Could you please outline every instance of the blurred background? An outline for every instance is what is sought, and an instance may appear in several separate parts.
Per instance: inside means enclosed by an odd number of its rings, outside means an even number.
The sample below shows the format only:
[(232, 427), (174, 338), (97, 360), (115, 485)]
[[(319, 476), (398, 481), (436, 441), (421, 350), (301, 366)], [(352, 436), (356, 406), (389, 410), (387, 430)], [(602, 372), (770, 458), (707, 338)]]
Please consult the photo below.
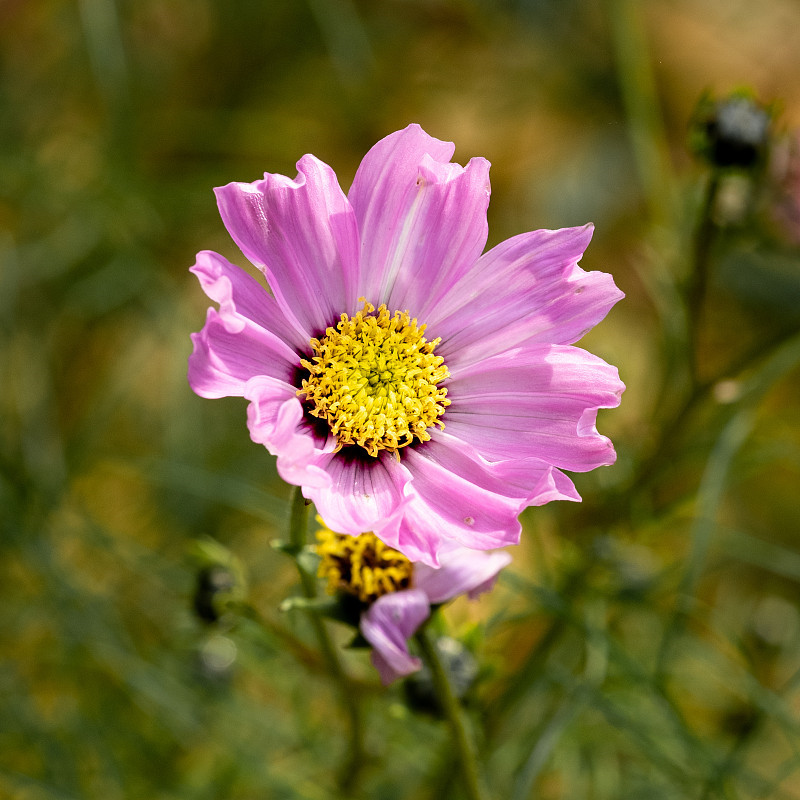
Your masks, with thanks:
[[(481, 671), (467, 698), (494, 797), (554, 798), (800, 798), (800, 423), (800, 151), (800, 5), (794, 0), (557, 0), (1, 0), (0, 10), (0, 796), (19, 800), (343, 797), (335, 777), (346, 758), (348, 724), (301, 613), (277, 610), (297, 584), (293, 564), (268, 544), (285, 529), (288, 495), (267, 452), (248, 439), (243, 399), (201, 400), (186, 385), (189, 333), (202, 327), (208, 301), (188, 271), (199, 249), (214, 249), (245, 265), (218, 217), (211, 187), (276, 171), (294, 177), (296, 159), (309, 151), (333, 166), (346, 190), (364, 152), (381, 137), (412, 122), (455, 144), (457, 162), (481, 155), (493, 162), (489, 245), (526, 230), (596, 223), (596, 234), (581, 266), (610, 272), (627, 296), (581, 344), (617, 366), (628, 387), (620, 409), (600, 413), (599, 428), (615, 440), (618, 464), (574, 479), (585, 501), (525, 511), (523, 542), (495, 592), (476, 604), (459, 601), (447, 610), (448, 629), (477, 657)], [(411, 704), (401, 684), (382, 691), (364, 651), (343, 656), (364, 707), (368, 757), (351, 781), (353, 796), (392, 798), (460, 797), (444, 724)], [(770, 124), (748, 169), (720, 169), (690, 154), (690, 122), (701, 95), (722, 98), (744, 86), (765, 106)], [(220, 545), (203, 551), (247, 574), (248, 619), (194, 611), (199, 575), (196, 540), (206, 535)], [(701, 262), (707, 271), (697, 325), (684, 290)]]

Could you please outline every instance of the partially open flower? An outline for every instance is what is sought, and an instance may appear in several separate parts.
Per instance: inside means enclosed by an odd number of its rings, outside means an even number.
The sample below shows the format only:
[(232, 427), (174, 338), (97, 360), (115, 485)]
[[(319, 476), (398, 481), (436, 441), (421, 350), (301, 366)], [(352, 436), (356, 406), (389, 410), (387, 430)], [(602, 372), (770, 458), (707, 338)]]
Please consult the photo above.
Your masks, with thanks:
[(440, 567), (436, 568), (420, 563), (414, 564), (399, 552), (387, 546), (370, 531), (356, 537), (336, 533), (324, 526), (317, 533), (317, 551), (320, 556), (319, 576), (328, 579), (328, 590), (331, 594), (342, 593), (358, 598), (361, 604), (359, 629), (372, 648), (372, 660), (384, 685), (422, 668), (420, 660), (409, 652), (408, 641), (430, 615), (431, 606), (441, 604), (465, 593), (472, 599), (492, 588), (498, 574), (512, 560), (507, 552), (484, 552), (461, 548), (442, 554)]
[(624, 387), (615, 368), (572, 344), (601, 320), (622, 295), (608, 274), (580, 270), (578, 263), (592, 236), (592, 226), (521, 234), (481, 254), (488, 238), (489, 162), (476, 157), (465, 167), (450, 162), (454, 145), (430, 137), (415, 124), (378, 142), (363, 159), (347, 197), (330, 167), (309, 154), (299, 160), (296, 180), (272, 173), (253, 183), (231, 183), (216, 190), (222, 220), (247, 258), (264, 272), (272, 292), (215, 252), (201, 251), (192, 270), (220, 311), (209, 309), (204, 329), (194, 336), (188, 382), (201, 397), (243, 396), (249, 400), (248, 421), (251, 437), (276, 455), (280, 477), (298, 486), (334, 529), (353, 535), (368, 530), (413, 560), (437, 566), (440, 554), (456, 546), (487, 550), (519, 541), (521, 509), (559, 499), (581, 499), (562, 469), (584, 472), (615, 461), (613, 445), (594, 427), (598, 409), (617, 406)]

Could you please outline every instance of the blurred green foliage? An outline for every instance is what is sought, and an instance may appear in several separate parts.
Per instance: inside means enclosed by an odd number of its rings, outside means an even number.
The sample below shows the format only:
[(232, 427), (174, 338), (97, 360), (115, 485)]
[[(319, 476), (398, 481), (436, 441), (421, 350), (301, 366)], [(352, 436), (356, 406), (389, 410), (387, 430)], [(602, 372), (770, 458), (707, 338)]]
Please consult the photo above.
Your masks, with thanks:
[[(764, 2), (595, 0), (379, 0), (5, 0), (0, 6), (0, 526), (2, 604), (0, 682), (0, 796), (24, 800), (95, 798), (326, 798), (340, 796), (334, 777), (346, 757), (346, 722), (302, 613), (277, 611), (297, 582), (290, 563), (268, 545), (286, 524), (286, 492), (267, 453), (247, 437), (243, 401), (201, 401), (185, 384), (190, 332), (201, 327), (207, 302), (187, 271), (198, 249), (215, 249), (243, 264), (217, 216), (211, 187), (272, 172), (292, 173), (298, 156), (311, 151), (335, 167), (345, 188), (370, 144), (412, 121), (456, 145), (459, 162), (480, 154), (494, 162), (489, 244), (532, 228), (598, 224), (583, 266), (611, 271), (628, 296), (586, 343), (619, 368), (628, 388), (621, 409), (601, 414), (599, 425), (618, 444), (618, 465), (575, 479), (585, 503), (528, 510), (523, 543), (498, 590), (474, 606), (459, 602), (447, 611), (450, 628), (479, 655), (483, 674), (470, 702), (494, 796), (516, 798), (800, 798), (800, 512), (800, 372), (800, 259), (792, 237), (770, 220), (770, 179), (728, 174), (720, 188), (702, 322), (689, 342), (679, 288), (687, 278), (706, 170), (685, 152), (687, 124), (701, 90), (725, 92), (744, 84), (784, 106), (775, 128), (800, 125), (800, 9), (790, 0)], [(355, 794), (385, 799), (460, 796), (444, 727), (405, 708), (401, 688), (382, 691), (363, 651), (344, 656), (366, 711), (366, 752)], [(205, 535), (216, 539), (246, 571), (254, 615), (203, 623), (191, 613), (198, 572), (190, 544)], [(694, 384), (686, 348), (697, 345)]]

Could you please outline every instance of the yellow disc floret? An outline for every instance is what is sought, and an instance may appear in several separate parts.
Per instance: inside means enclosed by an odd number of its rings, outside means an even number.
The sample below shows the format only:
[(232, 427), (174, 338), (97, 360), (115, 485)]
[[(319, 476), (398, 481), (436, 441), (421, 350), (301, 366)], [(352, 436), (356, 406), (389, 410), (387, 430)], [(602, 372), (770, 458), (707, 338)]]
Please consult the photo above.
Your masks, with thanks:
[(338, 441), (337, 450), (346, 445), (360, 445), (370, 456), (377, 456), (380, 450), (388, 450), (396, 455), (399, 449), (416, 441), (430, 440), (429, 430), (434, 424), (445, 427), (439, 419), (449, 404), (447, 389), (439, 385), (450, 375), (441, 357), (433, 354), (441, 339), (427, 341), (424, 336), (425, 325), (421, 325), (405, 311), (390, 315), (385, 305), (380, 305), (376, 313), (373, 305), (361, 298), (365, 306), (353, 316), (343, 313), (335, 328), (329, 326), (321, 339), (312, 339), (313, 358), (300, 362), (310, 373), (298, 391), (310, 405), (310, 414), (327, 421)]
[(328, 581), (327, 591), (332, 594), (342, 591), (355, 595), (363, 602), (368, 603), (385, 594), (408, 588), (411, 584), (413, 568), (411, 562), (401, 553), (387, 546), (372, 533), (368, 532), (353, 536), (336, 533), (328, 529), (318, 516), (321, 527), (317, 532), (317, 552), (321, 558), (318, 575)]

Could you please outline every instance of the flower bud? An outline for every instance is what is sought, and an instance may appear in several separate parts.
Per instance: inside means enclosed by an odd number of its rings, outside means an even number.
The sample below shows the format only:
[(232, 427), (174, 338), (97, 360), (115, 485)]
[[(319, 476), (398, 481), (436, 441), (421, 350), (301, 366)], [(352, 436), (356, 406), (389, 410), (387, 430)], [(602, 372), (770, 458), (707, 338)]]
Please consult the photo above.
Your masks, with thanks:
[(695, 112), (691, 128), (692, 149), (713, 166), (723, 168), (751, 169), (763, 163), (768, 148), (771, 122), (771, 112), (747, 96), (742, 94), (735, 94), (717, 101), (705, 97), (701, 100)]
[[(473, 685), (478, 673), (478, 665), (472, 653), (458, 640), (446, 636), (438, 638), (435, 642), (436, 650), (454, 693), (459, 700), (463, 700)], [(405, 683), (406, 694), (409, 706), (417, 710), (438, 714), (441, 710), (429, 668), (425, 664), (421, 670), (408, 677)]]
[(247, 595), (247, 580), (242, 566), (238, 559), (223, 545), (208, 537), (203, 537), (192, 542), (191, 555), (197, 566), (196, 581), (192, 601), (193, 609), (200, 620), (209, 624), (224, 622), (231, 623), (237, 606), (242, 605)]
[(236, 585), (235, 577), (227, 568), (219, 565), (214, 565), (201, 569), (198, 574), (196, 588), (193, 599), (193, 607), (198, 617), (206, 623), (217, 623), (226, 612), (226, 606), (231, 597)]

